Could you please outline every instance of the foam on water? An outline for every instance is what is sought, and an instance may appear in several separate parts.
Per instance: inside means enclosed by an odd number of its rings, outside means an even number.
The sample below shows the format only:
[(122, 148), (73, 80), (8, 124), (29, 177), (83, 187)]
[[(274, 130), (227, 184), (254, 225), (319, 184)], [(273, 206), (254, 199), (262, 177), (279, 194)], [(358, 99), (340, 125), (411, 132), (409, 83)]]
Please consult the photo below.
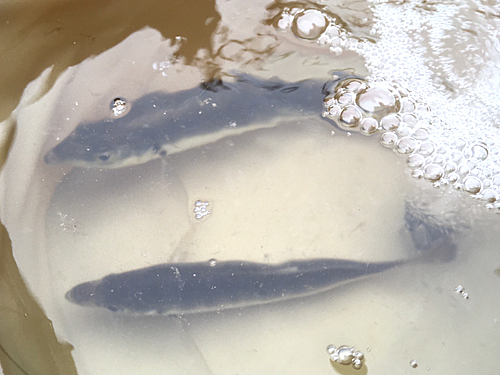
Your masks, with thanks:
[(457, 2), (434, 3), (421, 1), (400, 3), (373, 1), (374, 22), (370, 32), (376, 42), (356, 38), (341, 27), (340, 23), (331, 18), (327, 30), (341, 30), (334, 35), (326, 32), (316, 39), (319, 44), (327, 44), (335, 55), (347, 50), (356, 52), (364, 58), (370, 75), (366, 80), (350, 78), (342, 83), (325, 100), (325, 115), (335, 120), (340, 127), (349, 131), (358, 131), (366, 135), (379, 133), (382, 146), (392, 149), (405, 158), (414, 178), (426, 180), (436, 188), (449, 185), (483, 201), (486, 207), (500, 213), (500, 76), (500, 26), (498, 5), (491, 6), (476, 0), (464, 0)]

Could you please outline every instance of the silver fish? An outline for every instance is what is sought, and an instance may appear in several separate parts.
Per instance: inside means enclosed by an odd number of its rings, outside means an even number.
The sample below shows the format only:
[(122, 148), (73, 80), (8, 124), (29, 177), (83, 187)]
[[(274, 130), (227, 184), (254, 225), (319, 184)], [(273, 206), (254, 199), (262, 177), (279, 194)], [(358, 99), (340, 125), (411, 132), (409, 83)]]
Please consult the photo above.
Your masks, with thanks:
[(118, 274), (111, 274), (101, 279), (77, 285), (66, 294), (67, 300), (82, 306), (94, 306), (104, 308), (114, 312), (132, 315), (165, 315), (199, 313), (268, 303), (315, 294), (349, 281), (358, 279), (393, 268), (402, 263), (397, 261), (391, 262), (369, 263), (331, 259), (309, 259), (311, 260), (292, 261), (280, 264), (265, 264), (240, 261), (184, 263), (163, 264)]
[(143, 163), (200, 146), (215, 142), (228, 136), (235, 135), (261, 128), (273, 126), (272, 119), (282, 115), (316, 115), (320, 120), (331, 121), (321, 117), (324, 97), (333, 91), (338, 82), (351, 76), (341, 72), (337, 72), (334, 79), (326, 82), (312, 79), (293, 83), (288, 83), (278, 80), (263, 81), (249, 75), (238, 75), (236, 83), (228, 83), (217, 80), (205, 83), (196, 88), (174, 93), (165, 93), (157, 92), (146, 95), (133, 102), (128, 113), (118, 118), (107, 118), (94, 122), (81, 124), (66, 138), (45, 155), (44, 161), (50, 165), (60, 164), (90, 168), (119, 168)]

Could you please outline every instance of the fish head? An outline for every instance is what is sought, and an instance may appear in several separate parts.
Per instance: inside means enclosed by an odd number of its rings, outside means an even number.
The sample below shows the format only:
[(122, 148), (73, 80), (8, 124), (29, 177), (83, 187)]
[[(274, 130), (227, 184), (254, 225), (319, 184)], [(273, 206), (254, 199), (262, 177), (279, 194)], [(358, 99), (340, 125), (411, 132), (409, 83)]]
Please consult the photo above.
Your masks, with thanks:
[(46, 154), (44, 158), (45, 163), (49, 165), (68, 165), (87, 168), (101, 168), (112, 169), (125, 167), (131, 165), (141, 164), (143, 159), (146, 161), (154, 158), (159, 151), (162, 137), (158, 135), (156, 131), (146, 123), (137, 127), (131, 127), (121, 121), (109, 121), (104, 120), (92, 123), (80, 125), (65, 139)]
[(93, 281), (91, 282), (86, 282), (78, 285), (74, 287), (65, 294), (65, 298), (69, 301), (76, 304), (83, 306), (96, 306), (96, 286), (99, 284)]

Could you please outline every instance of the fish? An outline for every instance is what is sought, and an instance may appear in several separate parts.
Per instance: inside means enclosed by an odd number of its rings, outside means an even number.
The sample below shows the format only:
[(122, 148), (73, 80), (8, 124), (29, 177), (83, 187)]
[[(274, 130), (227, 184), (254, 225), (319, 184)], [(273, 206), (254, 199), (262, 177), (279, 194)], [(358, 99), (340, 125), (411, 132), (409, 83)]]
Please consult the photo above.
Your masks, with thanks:
[(334, 76), (327, 80), (310, 79), (289, 83), (276, 79), (266, 81), (247, 74), (236, 74), (236, 82), (225, 82), (219, 79), (206, 82), (195, 88), (173, 93), (157, 92), (150, 93), (126, 105), (130, 107), (124, 115), (116, 118), (112, 116), (93, 122), (85, 122), (79, 125), (66, 138), (45, 154), (44, 160), (47, 165), (66, 165), (76, 167), (114, 169), (137, 165), (212, 143), (227, 137), (276, 125), (271, 121), (282, 115), (316, 116), (323, 121), (331, 123), (329, 119), (322, 117), (324, 97), (333, 92), (338, 82), (352, 76), (344, 72), (335, 72)]
[(258, 263), (236, 260), (161, 264), (121, 273), (108, 275), (101, 279), (83, 283), (75, 286), (66, 293), (66, 299), (76, 305), (99, 307), (118, 313), (128, 315), (178, 315), (217, 311), (271, 303), (320, 293), (350, 281), (360, 279), (376, 273), (395, 268), (405, 261), (369, 262), (333, 259), (309, 259), (307, 260), (294, 260), (277, 264)]

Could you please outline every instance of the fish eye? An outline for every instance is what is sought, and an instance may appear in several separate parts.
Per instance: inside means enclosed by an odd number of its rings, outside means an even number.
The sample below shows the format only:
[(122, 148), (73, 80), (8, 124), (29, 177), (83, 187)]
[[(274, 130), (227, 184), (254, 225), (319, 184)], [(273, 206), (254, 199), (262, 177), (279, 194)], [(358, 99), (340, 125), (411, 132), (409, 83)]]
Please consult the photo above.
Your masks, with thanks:
[(97, 159), (98, 159), (103, 162), (105, 162), (109, 160), (111, 156), (112, 155), (108, 152), (105, 152), (97, 155)]

